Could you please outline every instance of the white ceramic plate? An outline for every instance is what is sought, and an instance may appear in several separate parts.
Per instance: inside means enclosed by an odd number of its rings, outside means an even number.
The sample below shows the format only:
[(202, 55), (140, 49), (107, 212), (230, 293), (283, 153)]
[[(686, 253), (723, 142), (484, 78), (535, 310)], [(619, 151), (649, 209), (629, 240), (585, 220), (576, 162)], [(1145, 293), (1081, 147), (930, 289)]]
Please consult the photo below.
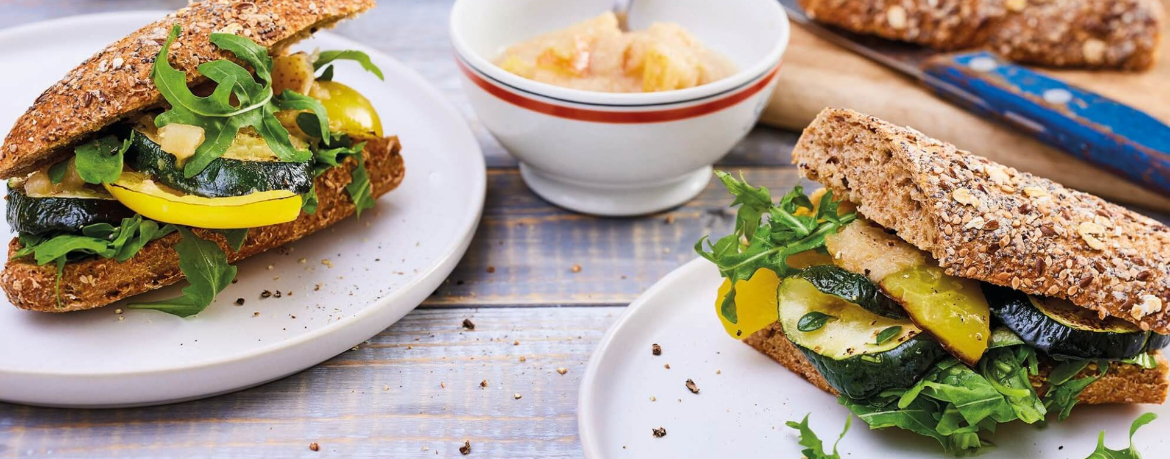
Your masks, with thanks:
[[(634, 302), (608, 332), (592, 356), (582, 382), (579, 401), (579, 432), (587, 459), (659, 457), (682, 458), (761, 458), (800, 457), (795, 431), (785, 426), (785, 421), (798, 421), (811, 412), (811, 425), (828, 447), (837, 438), (849, 413), (836, 400), (762, 354), (727, 336), (717, 319), (714, 307), (716, 292), (722, 280), (714, 266), (700, 258), (670, 273)], [(1125, 448), (1130, 423), (1143, 411), (1154, 411), (1162, 417), (1136, 434), (1135, 443), (1149, 457), (1165, 457), (1156, 453), (1170, 449), (1170, 438), (1162, 434), (1170, 424), (1170, 406), (1133, 406), (1077, 407), (1069, 420), (1041, 429), (1017, 423), (1001, 429), (992, 439), (998, 445), (980, 458), (1020, 458), (1025, 457), (1083, 459), (1093, 451), (1099, 430), (1107, 429), (1107, 445), (1117, 449)], [(857, 419), (839, 447), (843, 458), (945, 458), (935, 441), (894, 429), (872, 431)], [(701, 392), (693, 395), (684, 385), (687, 378), (693, 379)], [(655, 439), (650, 431), (658, 426), (667, 429), (667, 436)], [(652, 356), (651, 344), (660, 344), (662, 356)]]
[[(95, 310), (57, 315), (21, 311), (0, 299), (0, 380), (0, 399), (27, 404), (67, 406), (113, 406), (163, 403), (214, 395), (260, 384), (311, 367), (365, 340), (389, 326), (422, 302), (450, 273), (467, 248), (479, 220), (485, 195), (485, 168), (481, 152), (465, 121), (437, 90), (396, 60), (339, 36), (321, 32), (297, 49), (360, 49), (367, 52), (386, 74), (384, 83), (351, 62), (339, 65), (336, 79), (357, 88), (377, 106), (387, 132), (401, 135), (407, 174), (401, 187), (380, 199), (375, 209), (290, 245), (238, 263), (239, 282), (229, 287), (206, 311), (187, 320), (154, 311), (129, 311), (116, 315), (117, 305)], [(0, 83), (0, 126), (11, 126), (41, 91), (97, 50), (164, 14), (144, 12), (80, 16), (0, 31), (0, 60), (8, 70)], [(143, 297), (153, 299), (179, 295), (176, 286)], [(282, 291), (282, 298), (260, 299), (262, 290)], [(243, 306), (235, 306), (236, 297), (247, 300)]]

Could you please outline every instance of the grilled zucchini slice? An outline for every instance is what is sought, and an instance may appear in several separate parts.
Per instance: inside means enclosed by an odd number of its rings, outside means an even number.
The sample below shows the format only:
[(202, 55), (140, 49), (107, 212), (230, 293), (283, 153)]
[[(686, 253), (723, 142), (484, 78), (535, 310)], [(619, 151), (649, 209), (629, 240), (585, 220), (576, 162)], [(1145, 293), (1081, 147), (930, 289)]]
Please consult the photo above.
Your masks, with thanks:
[[(940, 359), (948, 355), (942, 346), (907, 319), (893, 319), (881, 316), (835, 295), (824, 293), (808, 281), (793, 276), (782, 282), (778, 295), (780, 321), (786, 335), (838, 392), (852, 399), (863, 399), (876, 395), (884, 390), (910, 387)], [(832, 317), (813, 331), (801, 326), (801, 319), (810, 314), (821, 314)]]
[[(1102, 320), (1093, 312), (1059, 299), (1035, 297), (1007, 288), (984, 284), (983, 288), (990, 301), (992, 313), (1004, 324), (1028, 344), (1051, 356), (1061, 358), (1119, 360), (1131, 358), (1146, 350), (1150, 334), (1120, 319), (1110, 317)], [(1163, 339), (1158, 337), (1159, 343), (1150, 343), (1164, 346)]]

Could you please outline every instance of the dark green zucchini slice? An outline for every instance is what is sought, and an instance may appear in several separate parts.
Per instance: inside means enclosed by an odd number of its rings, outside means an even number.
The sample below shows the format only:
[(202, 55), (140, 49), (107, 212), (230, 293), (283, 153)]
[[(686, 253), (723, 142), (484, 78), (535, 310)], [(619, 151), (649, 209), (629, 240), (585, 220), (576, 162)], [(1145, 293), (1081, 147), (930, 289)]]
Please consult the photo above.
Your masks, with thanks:
[(139, 132), (132, 136), (132, 146), (126, 155), (126, 164), (133, 169), (150, 175), (157, 181), (182, 192), (205, 197), (219, 197), (240, 196), (258, 192), (276, 190), (288, 190), (298, 194), (307, 193), (312, 187), (314, 177), (311, 161), (300, 163), (269, 161), (248, 161), (225, 158), (214, 159), (202, 172), (191, 178), (184, 177), (182, 168), (178, 166), (175, 156), (164, 151), (146, 135)]
[(1059, 299), (1032, 297), (1012, 289), (984, 284), (983, 288), (993, 312), (998, 319), (1027, 343), (1051, 356), (1061, 358), (1118, 360), (1132, 358), (1145, 350), (1149, 334), (1129, 323), (1116, 318), (1099, 319), (1096, 313)]
[(809, 282), (823, 293), (832, 295), (862, 307), (869, 311), (884, 317), (895, 319), (908, 319), (908, 315), (901, 305), (883, 293), (879, 287), (871, 282), (867, 277), (853, 273), (832, 265), (819, 265), (810, 267), (800, 272), (797, 276)]
[(1147, 342), (1146, 351), (1156, 351), (1170, 346), (1170, 335), (1165, 335), (1157, 333), (1151, 332)]
[(76, 232), (84, 226), (96, 223), (105, 223), (118, 224), (123, 218), (132, 217), (135, 213), (107, 195), (102, 197), (100, 193), (81, 195), (67, 195), (44, 197), (29, 197), (20, 187), (14, 187), (10, 184), (8, 190), (6, 218), (11, 228), (18, 233), (31, 234), (40, 234), (52, 232)]
[[(939, 360), (948, 355), (940, 344), (907, 319), (895, 319), (884, 317), (834, 295), (823, 293), (809, 281), (795, 276), (782, 281), (778, 294), (780, 322), (788, 339), (796, 345), (832, 387), (845, 396), (854, 399), (864, 399), (889, 389), (903, 389), (911, 386)], [(801, 331), (800, 319), (811, 313), (818, 313), (832, 317), (815, 329)]]

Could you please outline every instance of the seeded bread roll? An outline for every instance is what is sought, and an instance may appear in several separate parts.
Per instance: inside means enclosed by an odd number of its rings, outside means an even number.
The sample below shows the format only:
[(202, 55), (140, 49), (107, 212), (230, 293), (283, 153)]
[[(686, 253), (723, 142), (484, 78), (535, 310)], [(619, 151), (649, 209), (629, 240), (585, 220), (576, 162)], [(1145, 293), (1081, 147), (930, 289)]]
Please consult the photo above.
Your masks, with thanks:
[[(177, 232), (147, 244), (133, 258), (121, 263), (112, 259), (93, 258), (66, 264), (61, 280), (61, 305), (55, 296), (56, 268), (53, 264), (39, 266), (29, 257), (9, 261), (0, 274), (0, 283), (12, 303), (19, 308), (43, 312), (67, 312), (101, 307), (125, 298), (161, 288), (184, 279), (174, 247), (181, 238)], [(194, 228), (195, 234), (202, 238), (217, 241), (230, 263), (269, 250), (299, 239), (353, 215), (356, 209), (345, 189), (357, 160), (350, 158), (342, 166), (329, 169), (316, 178), (315, 185), (318, 197), (318, 211), (312, 215), (302, 213), (297, 220), (287, 223), (250, 229), (243, 245), (239, 251), (231, 250), (220, 232)], [(404, 166), (397, 137), (368, 140), (363, 150), (372, 188), (372, 196), (376, 198), (396, 188), (404, 177)], [(12, 239), (9, 249), (9, 257), (21, 247), (17, 239)]]
[(266, 0), (258, 3), (230, 0), (205, 0), (182, 9), (138, 30), (94, 55), (39, 96), (32, 107), (17, 120), (0, 150), (0, 179), (23, 175), (72, 155), (72, 146), (100, 129), (163, 103), (163, 98), (151, 79), (152, 65), (173, 24), (182, 25), (182, 34), (170, 52), (170, 61), (175, 68), (187, 72), (189, 84), (199, 84), (207, 79), (194, 71), (201, 63), (232, 57), (209, 42), (209, 36), (216, 32), (234, 33), (251, 39), (277, 54), (315, 31), (374, 7), (375, 0)]
[[(1112, 364), (1105, 375), (1085, 389), (1077, 399), (1086, 404), (1139, 403), (1161, 404), (1165, 401), (1170, 384), (1167, 380), (1168, 363), (1159, 351), (1156, 355), (1158, 365), (1152, 370), (1129, 364)], [(781, 325), (777, 322), (755, 333), (744, 340), (746, 344), (776, 361), (822, 390), (834, 395), (838, 394), (792, 342), (785, 337)], [(1045, 361), (1040, 367), (1040, 374), (1031, 377), (1033, 385), (1041, 397), (1048, 389), (1044, 383), (1052, 367), (1051, 362)], [(1086, 369), (1084, 375), (1091, 373), (1096, 369)]]
[(1160, 0), (799, 0), (809, 18), (856, 32), (916, 43), (942, 50), (949, 50), (987, 47), (1010, 59), (1025, 63), (1063, 67), (1145, 70), (1151, 68), (1155, 62), (1164, 12)]
[(1066, 299), (1079, 306), (1134, 323), (1147, 330), (1170, 335), (1170, 237), (1170, 228), (1149, 218), (1086, 193), (1071, 190), (1046, 179), (1009, 168), (928, 137), (919, 132), (849, 110), (827, 108), (803, 133), (793, 152), (793, 160), (805, 176), (826, 186), (837, 195), (856, 204), (863, 215), (934, 257), (949, 274), (1008, 287), (1030, 294)]

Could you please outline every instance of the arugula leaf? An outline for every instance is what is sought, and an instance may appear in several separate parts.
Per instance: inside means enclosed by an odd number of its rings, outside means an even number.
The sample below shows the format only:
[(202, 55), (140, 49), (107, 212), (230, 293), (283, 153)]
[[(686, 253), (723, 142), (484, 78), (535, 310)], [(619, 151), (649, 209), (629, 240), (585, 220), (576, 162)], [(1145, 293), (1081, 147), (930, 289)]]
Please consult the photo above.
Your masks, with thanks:
[(1145, 413), (1134, 420), (1130, 428), (1129, 435), (1129, 447), (1123, 450), (1111, 450), (1105, 447), (1104, 443), (1105, 431), (1103, 431), (1099, 434), (1097, 446), (1096, 450), (1089, 456), (1085, 459), (1141, 459), (1140, 453), (1134, 448), (1133, 437), (1138, 429), (1150, 423), (1156, 419), (1157, 415), (1153, 413)]
[[(217, 84), (211, 95), (204, 97), (196, 96), (187, 85), (187, 74), (171, 66), (168, 60), (170, 48), (182, 30), (177, 23), (171, 30), (154, 63), (152, 78), (171, 108), (154, 119), (158, 128), (173, 123), (195, 125), (204, 129), (205, 139), (184, 166), (184, 177), (191, 178), (201, 172), (211, 161), (222, 156), (242, 128), (251, 127), (263, 138), (280, 160), (291, 162), (303, 162), (312, 158), (308, 150), (298, 150), (292, 145), (287, 131), (275, 116), (281, 98), (274, 97), (272, 85), (272, 60), (265, 48), (244, 37), (221, 33), (212, 34), (209, 41), (254, 68), (255, 75), (234, 62), (223, 60), (204, 63), (196, 69)], [(239, 105), (232, 103), (233, 95)]]
[(64, 160), (50, 166), (47, 172), (48, 176), (52, 184), (57, 184), (61, 183), (68, 170), (69, 160)]
[(317, 81), (332, 81), (334, 76), (334, 65), (327, 65), (321, 73), (321, 75), (317, 77)]
[(785, 426), (795, 429), (799, 432), (799, 444), (806, 448), (800, 452), (807, 459), (842, 459), (837, 450), (838, 444), (848, 431), (851, 425), (852, 416), (848, 417), (843, 430), (834, 444), (833, 451), (831, 455), (824, 452), (823, 447), (823, 443), (811, 429), (808, 423), (809, 415), (806, 415), (803, 420), (799, 423), (788, 421)]
[(110, 183), (118, 179), (123, 170), (123, 158), (131, 143), (132, 136), (121, 142), (114, 136), (106, 136), (81, 145), (75, 148), (75, 167), (79, 176), (87, 183), (94, 184)]
[(302, 207), (301, 209), (305, 214), (312, 215), (316, 213), (318, 205), (318, 198), (315, 186), (313, 186), (309, 191), (302, 196)]
[(278, 104), (281, 110), (308, 110), (312, 113), (303, 113), (298, 115), (296, 119), (299, 128), (302, 126), (302, 115), (308, 115), (316, 118), (317, 126), (313, 127), (311, 131), (306, 130), (302, 127), (302, 131), (314, 137), (321, 138), (323, 142), (326, 146), (330, 146), (332, 139), (330, 135), (328, 115), (323, 105), (317, 99), (285, 89), (282, 93)]
[(375, 202), (372, 196), (372, 186), (365, 164), (364, 156), (359, 154), (355, 156), (357, 160), (357, 165), (352, 172), (351, 181), (346, 187), (346, 191), (350, 195), (355, 207), (355, 214), (358, 219), (363, 211), (375, 207)]
[(738, 322), (735, 302), (737, 281), (749, 279), (758, 269), (765, 268), (772, 270), (782, 278), (799, 271), (787, 265), (786, 260), (790, 255), (811, 250), (823, 250), (825, 237), (857, 219), (855, 211), (839, 216), (837, 202), (829, 191), (821, 200), (821, 206), (815, 206), (799, 186), (781, 198), (780, 203), (773, 203), (769, 189), (762, 187), (752, 187), (741, 177), (737, 179), (722, 171), (715, 171), (716, 175), (735, 198), (731, 207), (739, 206), (734, 233), (724, 237), (713, 243), (706, 237), (699, 240), (694, 247), (698, 254), (715, 264), (723, 276), (731, 281), (732, 286), (720, 306), (720, 315), (733, 324)]
[(882, 330), (876, 337), (876, 344), (880, 345), (901, 334), (903, 327), (895, 325)]
[(1031, 385), (1029, 375), (1038, 372), (1037, 365), (1032, 365), (1036, 360), (1035, 350), (1028, 346), (1020, 346), (1013, 348), (1002, 348), (989, 352), (979, 362), (981, 374), (996, 390), (1006, 398), (1016, 418), (1030, 424), (1043, 420), (1047, 412), (1046, 408)]
[(178, 230), (182, 237), (175, 249), (179, 256), (180, 268), (190, 284), (182, 289), (183, 294), (177, 298), (146, 303), (133, 303), (126, 307), (133, 309), (148, 309), (162, 311), (182, 317), (187, 317), (201, 312), (214, 300), (215, 296), (227, 287), (236, 276), (237, 268), (229, 264), (226, 255), (217, 243), (197, 237), (189, 228), (179, 226)]
[(1120, 363), (1134, 365), (1138, 366), (1144, 369), (1153, 369), (1157, 368), (1157, 360), (1152, 353), (1144, 352), (1132, 358), (1121, 360)]
[(1097, 362), (1099, 370), (1098, 374), (1085, 376), (1077, 379), (1071, 379), (1081, 373), (1090, 363), (1089, 361), (1077, 360), (1069, 360), (1059, 364), (1050, 372), (1048, 382), (1050, 386), (1043, 399), (1044, 407), (1050, 411), (1059, 408), (1058, 421), (1062, 421), (1068, 418), (1073, 408), (1078, 402), (1079, 395), (1090, 385), (1108, 373), (1109, 361), (1101, 361)]
[(234, 251), (238, 252), (242, 247), (247, 237), (249, 231), (246, 227), (242, 229), (218, 230), (225, 238), (228, 244)]
[(169, 224), (160, 227), (157, 222), (150, 220), (142, 220), (137, 228), (136, 235), (127, 239), (125, 243), (117, 252), (114, 259), (120, 262), (124, 262), (128, 260), (138, 253), (145, 245), (154, 240), (159, 239), (172, 233), (177, 230), (176, 226)]
[(984, 357), (978, 373), (952, 357), (937, 362), (932, 369), (911, 388), (883, 393), (869, 400), (855, 400), (839, 397), (839, 401), (873, 428), (899, 427), (934, 439), (940, 443), (946, 453), (955, 455), (973, 452), (988, 444), (981, 437), (982, 432), (994, 432), (998, 424), (1020, 420), (1030, 424), (1042, 421), (1046, 412), (1045, 407), (1031, 388), (1028, 376), (1037, 372), (1034, 350), (1025, 346), (991, 348)]
[(318, 55), (313, 65), (315, 70), (319, 70), (322, 67), (336, 60), (350, 60), (358, 62), (363, 68), (377, 76), (380, 80), (384, 80), (384, 76), (380, 68), (373, 64), (368, 54), (357, 50), (331, 50), (329, 51), (321, 51)]
[(803, 315), (798, 322), (798, 330), (802, 332), (810, 332), (818, 330), (824, 326), (829, 320), (838, 320), (838, 318), (818, 311), (813, 311)]

